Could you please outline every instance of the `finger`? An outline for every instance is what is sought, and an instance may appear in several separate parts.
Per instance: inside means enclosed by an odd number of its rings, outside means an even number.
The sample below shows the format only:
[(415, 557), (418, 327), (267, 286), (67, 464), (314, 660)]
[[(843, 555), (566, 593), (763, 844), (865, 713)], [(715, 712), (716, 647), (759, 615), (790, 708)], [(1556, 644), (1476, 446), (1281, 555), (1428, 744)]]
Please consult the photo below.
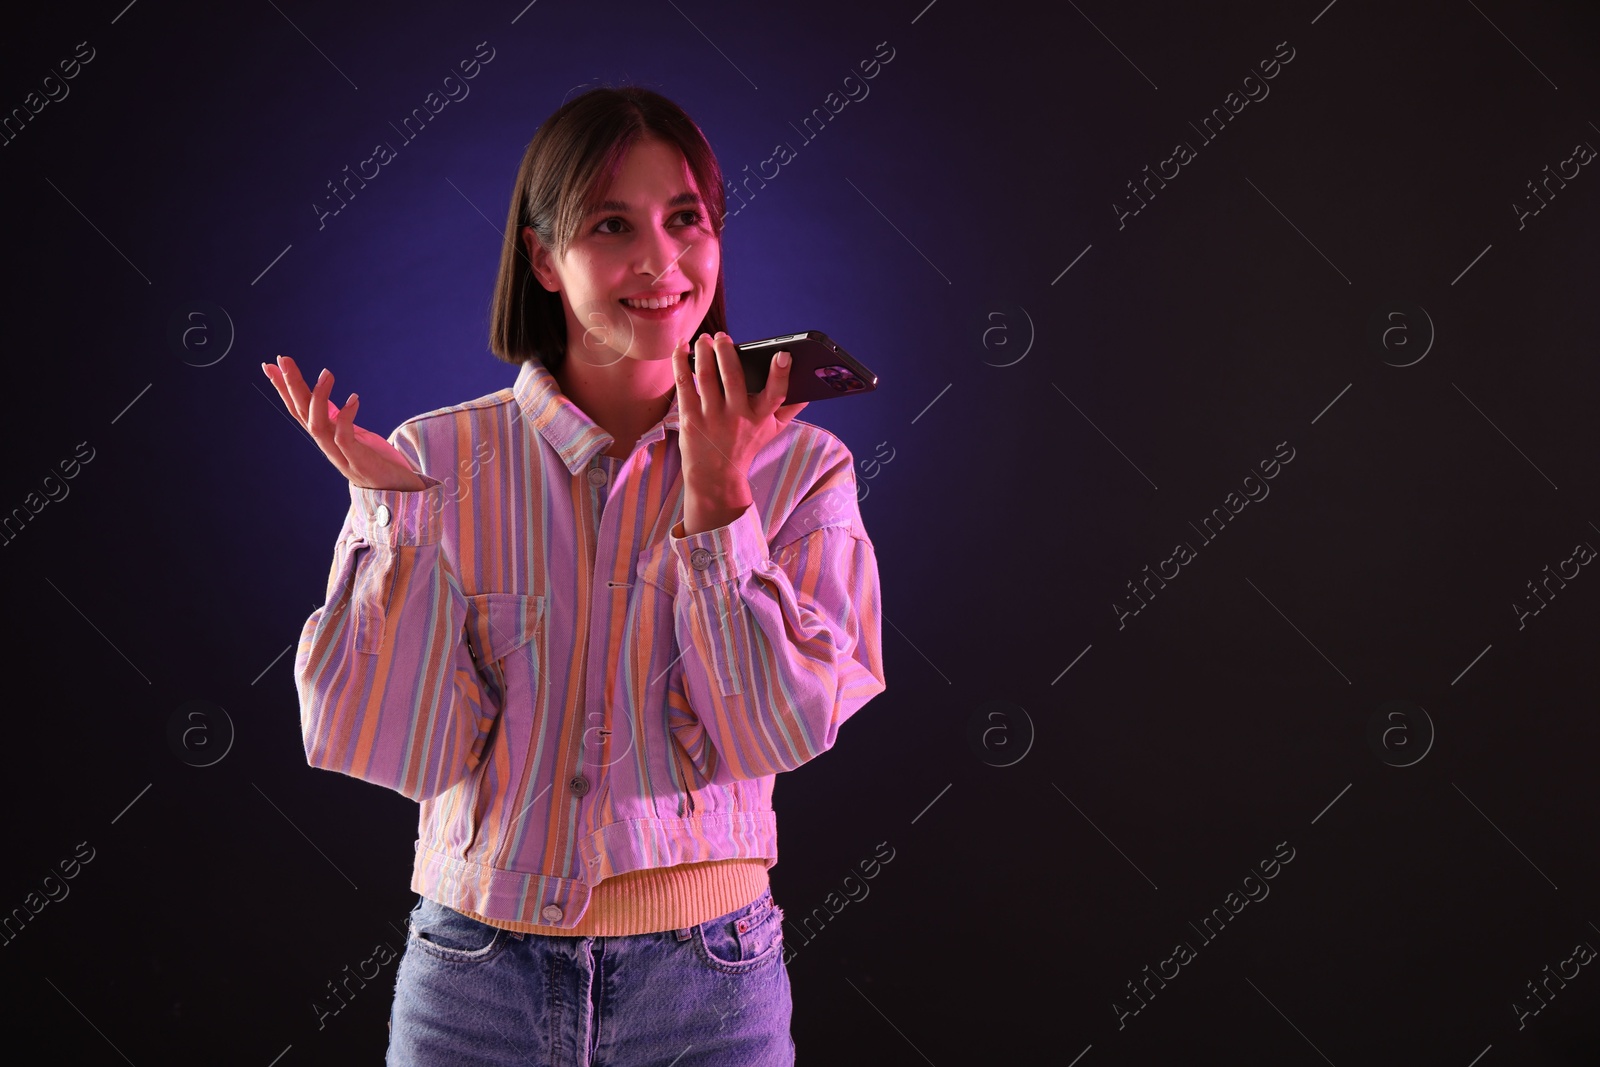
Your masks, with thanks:
[(728, 334), (720, 331), (713, 340), (716, 362), (724, 397), (729, 409), (741, 414), (750, 411), (750, 404), (741, 360), (737, 347)]
[[(313, 438), (327, 451), (331, 446), (331, 432), (329, 422), (331, 405), (328, 398), (333, 382), (333, 375), (324, 368), (318, 378), (307, 405), (307, 427)], [(331, 414), (337, 414), (336, 408)]]
[(358, 394), (351, 393), (341, 411), (329, 403), (330, 413), (334, 415), (332, 424), (333, 430), (333, 441), (338, 453), (344, 458), (345, 467), (340, 469), (353, 471), (355, 467), (352, 461), (356, 443), (354, 420), (359, 403)]
[(691, 342), (685, 341), (674, 350), (672, 359), (681, 420), (688, 418), (692, 404), (694, 413), (699, 414), (698, 397), (694, 386), (693, 353)]
[(695, 342), (691, 341), (684, 344), (675, 358), (678, 362), (676, 372), (679, 394), (679, 408), (683, 431), (690, 433), (700, 430), (705, 411), (700, 379), (696, 373), (696, 361)]
[(295, 406), (289, 393), (287, 384), (284, 380), (281, 369), (274, 364), (262, 363), (264, 372), (292, 416), (295, 415)]
[(780, 426), (786, 425), (791, 421), (807, 406), (809, 402), (800, 402), (795, 404), (785, 405), (779, 408), (776, 413), (776, 417)]
[[(786, 351), (777, 352), (770, 362), (765, 386), (759, 397), (759, 409), (762, 416), (771, 415), (781, 408), (789, 386), (792, 363), (792, 355)], [(780, 357), (787, 357), (787, 365), (780, 364)]]
[(290, 357), (280, 355), (278, 360), (280, 373), (288, 390), (292, 413), (302, 425), (306, 425), (310, 388), (306, 385), (294, 360)]
[(695, 383), (702, 413), (709, 415), (722, 409), (724, 399), (720, 374), (716, 363), (717, 358), (713, 342), (709, 334), (702, 334), (695, 342)]

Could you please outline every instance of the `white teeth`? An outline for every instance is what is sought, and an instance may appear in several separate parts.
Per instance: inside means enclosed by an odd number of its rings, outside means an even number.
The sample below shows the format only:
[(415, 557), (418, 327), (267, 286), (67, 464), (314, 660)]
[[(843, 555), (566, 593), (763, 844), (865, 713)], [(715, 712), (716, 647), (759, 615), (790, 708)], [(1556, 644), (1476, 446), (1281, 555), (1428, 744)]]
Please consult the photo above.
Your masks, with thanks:
[(667, 298), (625, 299), (621, 301), (627, 306), (642, 309), (660, 309), (674, 305), (682, 299), (682, 294), (675, 294)]

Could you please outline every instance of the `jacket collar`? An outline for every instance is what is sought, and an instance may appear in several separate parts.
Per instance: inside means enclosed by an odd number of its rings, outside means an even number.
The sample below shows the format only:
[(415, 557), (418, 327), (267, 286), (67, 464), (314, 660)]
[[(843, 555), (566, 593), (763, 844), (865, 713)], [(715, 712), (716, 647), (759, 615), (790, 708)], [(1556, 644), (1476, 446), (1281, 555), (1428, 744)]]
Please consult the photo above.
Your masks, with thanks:
[[(553, 374), (536, 357), (523, 362), (513, 388), (514, 397), (525, 418), (556, 452), (573, 475), (578, 475), (599, 454), (614, 443), (614, 437), (604, 430), (563, 393)], [(677, 395), (675, 391), (666, 416), (639, 439), (638, 446), (647, 446), (663, 438), (667, 430), (678, 431), (680, 421)]]

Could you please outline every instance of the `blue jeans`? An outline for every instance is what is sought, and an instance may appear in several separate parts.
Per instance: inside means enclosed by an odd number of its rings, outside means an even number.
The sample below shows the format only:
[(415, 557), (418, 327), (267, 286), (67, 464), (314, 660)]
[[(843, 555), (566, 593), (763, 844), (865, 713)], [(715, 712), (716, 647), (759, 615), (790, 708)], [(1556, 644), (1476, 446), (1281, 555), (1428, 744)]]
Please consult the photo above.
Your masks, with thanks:
[(500, 930), (423, 897), (410, 915), (407, 944), (398, 969), (386, 1064), (410, 1067), (529, 1065), (562, 1067), (790, 1067), (796, 1050), (790, 1034), (791, 988), (782, 956), (782, 910), (773, 902), (770, 887), (754, 901), (716, 919), (675, 931), (611, 937), (546, 936)]

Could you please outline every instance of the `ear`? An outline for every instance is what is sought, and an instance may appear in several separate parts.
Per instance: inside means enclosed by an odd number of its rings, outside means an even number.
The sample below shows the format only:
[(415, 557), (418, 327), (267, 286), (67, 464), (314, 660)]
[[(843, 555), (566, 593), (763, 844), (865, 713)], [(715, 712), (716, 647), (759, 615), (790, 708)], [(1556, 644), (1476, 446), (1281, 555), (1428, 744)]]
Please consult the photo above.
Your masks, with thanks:
[(545, 249), (531, 226), (522, 226), (520, 233), (526, 254), (536, 278), (547, 291), (554, 292), (559, 291), (559, 279), (551, 264), (550, 253)]

